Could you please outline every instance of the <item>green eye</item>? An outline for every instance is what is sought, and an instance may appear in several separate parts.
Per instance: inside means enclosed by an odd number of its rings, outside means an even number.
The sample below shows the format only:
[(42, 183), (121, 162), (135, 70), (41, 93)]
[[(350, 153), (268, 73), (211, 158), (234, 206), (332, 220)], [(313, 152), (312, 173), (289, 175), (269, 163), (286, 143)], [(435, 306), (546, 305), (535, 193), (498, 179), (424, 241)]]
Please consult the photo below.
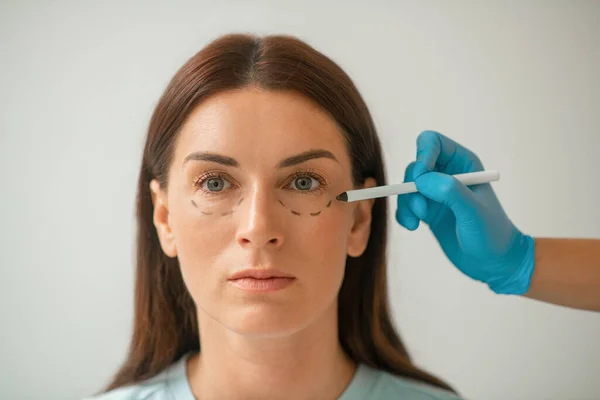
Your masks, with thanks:
[(232, 185), (229, 181), (223, 177), (219, 176), (212, 176), (203, 179), (200, 184), (201, 189), (209, 193), (217, 193), (222, 192), (228, 189)]
[(298, 177), (292, 181), (293, 185), (294, 188), (301, 191), (306, 191), (313, 190), (319, 187), (319, 182), (315, 179), (309, 176), (301, 176), (303, 177)]

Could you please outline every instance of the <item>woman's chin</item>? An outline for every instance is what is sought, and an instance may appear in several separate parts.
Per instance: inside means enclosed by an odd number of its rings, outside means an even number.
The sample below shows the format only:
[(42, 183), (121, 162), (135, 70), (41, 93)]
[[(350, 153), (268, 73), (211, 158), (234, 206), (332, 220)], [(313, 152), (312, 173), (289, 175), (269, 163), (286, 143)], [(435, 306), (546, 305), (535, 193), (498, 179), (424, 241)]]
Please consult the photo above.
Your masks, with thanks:
[(303, 329), (307, 324), (299, 318), (298, 314), (293, 312), (268, 312), (265, 310), (247, 310), (243, 312), (237, 312), (228, 319), (228, 323), (224, 324), (231, 330), (241, 335), (258, 338), (273, 338), (289, 336)]

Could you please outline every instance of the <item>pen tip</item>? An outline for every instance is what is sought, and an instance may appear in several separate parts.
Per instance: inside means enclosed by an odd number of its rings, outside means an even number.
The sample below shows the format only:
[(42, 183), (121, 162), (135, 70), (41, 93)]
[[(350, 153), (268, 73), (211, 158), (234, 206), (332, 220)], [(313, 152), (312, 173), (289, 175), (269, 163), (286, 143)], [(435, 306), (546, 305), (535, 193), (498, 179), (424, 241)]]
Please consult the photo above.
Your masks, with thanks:
[(348, 196), (346, 192), (344, 192), (337, 196), (336, 195), (336, 199), (340, 201), (347, 202), (348, 198)]

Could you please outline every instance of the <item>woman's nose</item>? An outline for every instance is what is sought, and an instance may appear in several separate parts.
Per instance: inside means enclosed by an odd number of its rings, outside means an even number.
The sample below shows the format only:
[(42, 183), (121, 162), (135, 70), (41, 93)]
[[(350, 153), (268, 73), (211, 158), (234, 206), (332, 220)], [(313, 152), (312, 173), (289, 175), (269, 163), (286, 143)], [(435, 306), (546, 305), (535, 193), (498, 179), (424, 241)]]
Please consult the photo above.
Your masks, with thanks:
[(243, 247), (264, 248), (262, 247), (277, 248), (283, 244), (284, 239), (282, 225), (281, 214), (277, 212), (275, 208), (278, 204), (277, 199), (271, 197), (268, 193), (257, 191), (246, 197), (248, 202), (241, 213), (240, 223), (236, 237), (238, 243)]

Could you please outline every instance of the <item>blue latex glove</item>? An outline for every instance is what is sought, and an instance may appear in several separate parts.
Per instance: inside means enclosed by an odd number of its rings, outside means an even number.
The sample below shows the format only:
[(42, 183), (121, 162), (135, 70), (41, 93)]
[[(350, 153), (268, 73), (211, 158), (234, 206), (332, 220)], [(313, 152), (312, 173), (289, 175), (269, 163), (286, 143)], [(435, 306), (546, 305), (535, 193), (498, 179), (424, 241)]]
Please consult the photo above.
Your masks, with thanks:
[(458, 269), (471, 278), (486, 283), (495, 293), (510, 294), (524, 294), (528, 290), (534, 265), (534, 239), (518, 230), (505, 213), (490, 184), (466, 186), (450, 175), (484, 170), (483, 165), (477, 156), (469, 150), (437, 132), (425, 131), (418, 136), (416, 161), (408, 165), (405, 174), (405, 182), (415, 181), (418, 192), (398, 196), (397, 221), (408, 230), (418, 229), (420, 221), (424, 221), (430, 228), (448, 258)]

